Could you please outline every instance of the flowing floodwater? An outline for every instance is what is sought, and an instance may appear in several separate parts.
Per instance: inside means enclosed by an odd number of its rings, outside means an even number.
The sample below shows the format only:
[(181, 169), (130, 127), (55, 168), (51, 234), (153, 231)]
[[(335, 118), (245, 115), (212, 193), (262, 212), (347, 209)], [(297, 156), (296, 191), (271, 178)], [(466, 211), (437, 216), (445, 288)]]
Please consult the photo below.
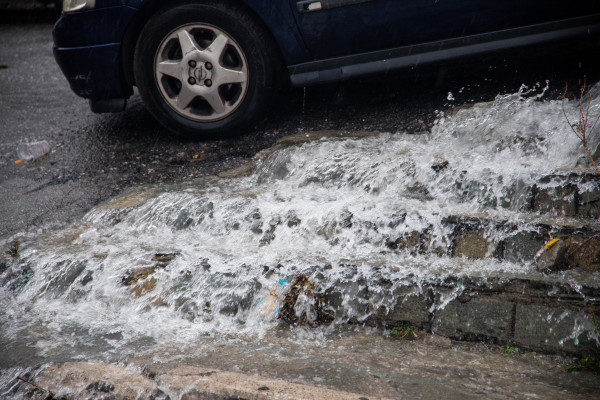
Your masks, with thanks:
[[(543, 89), (521, 92), (497, 97), (493, 102), (466, 107), (446, 116), (441, 112), (431, 134), (386, 133), (355, 138), (334, 137), (278, 146), (260, 156), (251, 175), (229, 178), (210, 177), (192, 183), (142, 187), (91, 210), (80, 223), (57, 232), (19, 236), (19, 257), (0, 264), (0, 358), (4, 371), (0, 390), (9, 390), (8, 378), (40, 363), (95, 359), (118, 361), (128, 357), (151, 357), (154, 361), (169, 362), (185, 357), (199, 357), (222, 341), (261, 347), (279, 337), (279, 346), (327, 346), (347, 322), (364, 322), (377, 310), (392, 308), (398, 288), (409, 287), (415, 289), (450, 276), (526, 275), (535, 273), (531, 262), (506, 262), (491, 257), (478, 260), (447, 257), (446, 248), (451, 231), (443, 220), (449, 216), (463, 216), (515, 222), (524, 228), (550, 220), (570, 221), (558, 215), (530, 211), (526, 188), (541, 182), (548, 187), (560, 185), (560, 177), (571, 172), (589, 170), (582, 143), (571, 133), (563, 115), (561, 101), (543, 101)], [(320, 328), (296, 328), (282, 333), (277, 318), (283, 296), (294, 277), (304, 273), (319, 293), (336, 293), (337, 302), (325, 306), (335, 321)], [(411, 251), (396, 245), (414, 232), (426, 232), (430, 251)], [(314, 321), (313, 299), (299, 297), (296, 313)], [(432, 308), (443, 308), (461, 289), (438, 295)], [(565, 104), (570, 119), (577, 120), (577, 103), (572, 101)], [(508, 232), (491, 227), (485, 235), (499, 240)], [(600, 142), (598, 130), (591, 133), (591, 146), (594, 150)], [(561, 278), (576, 285), (573, 273), (567, 272)], [(600, 110), (597, 98), (592, 102), (592, 115)], [(356, 293), (370, 291), (368, 302)], [(580, 181), (581, 190), (594, 183)], [(12, 238), (2, 247), (9, 248)]]

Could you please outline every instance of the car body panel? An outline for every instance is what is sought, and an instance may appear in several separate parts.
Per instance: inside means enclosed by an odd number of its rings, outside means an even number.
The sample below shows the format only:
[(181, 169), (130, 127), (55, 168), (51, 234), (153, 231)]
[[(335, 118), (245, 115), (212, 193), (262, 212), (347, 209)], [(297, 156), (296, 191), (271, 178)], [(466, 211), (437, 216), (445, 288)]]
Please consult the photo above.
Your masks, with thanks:
[[(477, 53), (594, 34), (600, 30), (600, 2), (593, 0), (500, 0), (492, 1), (470, 0), (311, 0), (307, 3), (320, 2), (321, 10), (299, 11), (298, 3), (305, 0), (238, 0), (260, 18), (277, 43), (294, 85), (304, 85), (341, 80)], [(96, 0), (96, 8), (63, 14), (53, 30), (55, 58), (76, 94), (92, 99), (126, 98), (132, 94), (130, 66), (126, 60), (131, 60), (134, 46), (123, 47), (125, 36), (132, 26), (150, 16), (149, 12), (169, 3), (165, 0)]]
[[(121, 42), (126, 28), (130, 20), (137, 11), (137, 9), (127, 6), (120, 5), (115, 6), (83, 11), (75, 13), (65, 14), (57, 21), (53, 30), (54, 44), (60, 48), (70, 48), (88, 46), (93, 46)], [(89, 29), (89, 26), (103, 27), (98, 29)], [(77, 32), (76, 36), (71, 32)]]
[(328, 82), (341, 81), (357, 77), (389, 72), (394, 70), (431, 62), (437, 62), (470, 55), (554, 41), (595, 36), (600, 35), (600, 13), (589, 16), (569, 19), (492, 32), (418, 44), (389, 49), (320, 60), (289, 66), (289, 70), (292, 83), (298, 86), (304, 86)]
[[(79, 96), (90, 99), (128, 98), (132, 93), (132, 87), (126, 83), (121, 66), (121, 41), (127, 25), (138, 10), (134, 8), (122, 5), (113, 6), (65, 14), (57, 21), (53, 30), (54, 49), (53, 50), (56, 61), (67, 79), (73, 91)], [(103, 29), (89, 29), (89, 26), (99, 26)]]
[(128, 98), (132, 93), (132, 88), (124, 84), (120, 68), (114, 68), (119, 65), (120, 57), (120, 43), (113, 43), (100, 45), (70, 48), (54, 48), (54, 55), (63, 73), (66, 77), (72, 90), (79, 96), (90, 99), (101, 99)]
[[(468, 36), (583, 16), (599, 12), (600, 6), (596, 0), (512, 0), (344, 0), (289, 0), (299, 29), (314, 59), (322, 59), (379, 50)], [(313, 11), (299, 11), (307, 7), (307, 4), (316, 4)], [(319, 8), (328, 4), (332, 5), (326, 9)]]

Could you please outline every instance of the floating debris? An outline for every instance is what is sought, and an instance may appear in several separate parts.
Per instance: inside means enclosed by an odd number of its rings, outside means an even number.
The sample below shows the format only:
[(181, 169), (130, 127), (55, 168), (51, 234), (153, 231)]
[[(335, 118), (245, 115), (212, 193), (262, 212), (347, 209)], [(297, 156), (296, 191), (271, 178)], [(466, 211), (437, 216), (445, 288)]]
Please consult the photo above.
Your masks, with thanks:
[(18, 258), (19, 256), (19, 251), (20, 243), (17, 241), (13, 241), (11, 247), (6, 252), (6, 254), (13, 258)]
[(314, 286), (304, 274), (300, 274), (294, 278), (289, 289), (285, 295), (282, 308), (278, 314), (278, 317), (288, 323), (296, 325), (304, 325), (315, 326), (333, 320), (333, 315), (323, 309), (323, 297), (313, 291)]

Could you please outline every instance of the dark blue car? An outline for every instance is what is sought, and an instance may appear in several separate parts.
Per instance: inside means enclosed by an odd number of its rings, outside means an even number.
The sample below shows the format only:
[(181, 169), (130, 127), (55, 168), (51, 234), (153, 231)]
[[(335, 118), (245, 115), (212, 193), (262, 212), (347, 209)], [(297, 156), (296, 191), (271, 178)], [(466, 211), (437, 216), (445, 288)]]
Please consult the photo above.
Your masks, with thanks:
[(586, 37), (600, 33), (600, 1), (596, 0), (163, 0), (65, 0), (62, 16), (54, 28), (55, 57), (75, 93), (90, 100), (92, 110), (98, 112), (121, 111), (136, 85), (147, 107), (159, 122), (180, 136), (199, 139), (242, 133), (263, 114), (285, 78), (299, 86), (330, 82), (479, 53), (545, 42)]

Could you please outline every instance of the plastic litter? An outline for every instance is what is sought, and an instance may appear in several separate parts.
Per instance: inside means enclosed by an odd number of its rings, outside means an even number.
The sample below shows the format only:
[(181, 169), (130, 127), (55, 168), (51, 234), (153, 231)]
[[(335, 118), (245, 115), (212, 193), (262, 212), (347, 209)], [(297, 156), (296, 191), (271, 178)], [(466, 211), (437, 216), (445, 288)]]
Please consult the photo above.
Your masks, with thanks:
[(555, 244), (561, 240), (558, 238), (554, 238), (545, 244), (544, 249), (546, 251), (547, 251)]
[(17, 148), (17, 152), (19, 159), (26, 161), (30, 161), (38, 159), (50, 152), (50, 144), (45, 140), (35, 142), (25, 143), (19, 144)]
[(283, 294), (289, 283), (288, 279), (279, 279), (275, 287), (270, 290), (268, 294), (260, 298), (256, 303), (256, 309), (262, 320), (275, 320), (282, 308)]

